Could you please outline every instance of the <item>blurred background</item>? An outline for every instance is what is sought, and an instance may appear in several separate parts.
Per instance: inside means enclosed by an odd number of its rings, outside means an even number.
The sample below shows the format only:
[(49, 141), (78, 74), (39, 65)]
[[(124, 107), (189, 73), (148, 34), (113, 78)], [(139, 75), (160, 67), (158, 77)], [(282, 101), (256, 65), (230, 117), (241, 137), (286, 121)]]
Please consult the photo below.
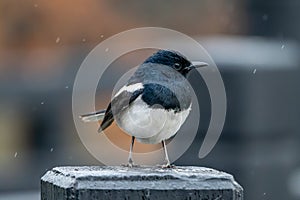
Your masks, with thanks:
[[(180, 165), (196, 165), (210, 167), (232, 173), (240, 184), (244, 187), (245, 199), (300, 200), (300, 126), (300, 93), (299, 89), (300, 81), (300, 27), (298, 21), (300, 17), (300, 1), (294, 0), (281, 1), (277, 0), (226, 0), (216, 1), (212, 0), (164, 1), (155, 0), (147, 1), (130, 0), (126, 1), (109, 0), (51, 0), (0, 0), (0, 199), (6, 200), (25, 199), (39, 199), (39, 191), (40, 177), (48, 170), (55, 166), (68, 165), (102, 165), (93, 158), (81, 143), (74, 126), (71, 107), (73, 82), (81, 63), (90, 51), (99, 43), (105, 39), (124, 30), (146, 26), (156, 26), (174, 29), (193, 37), (204, 46), (217, 64), (223, 78), (227, 94), (228, 111), (224, 129), (220, 139), (211, 153), (204, 159), (198, 159), (198, 152), (210, 120), (210, 101), (206, 85), (199, 75), (191, 75), (191, 83), (198, 81), (194, 88), (201, 96), (200, 106), (201, 112), (200, 129), (193, 144), (188, 150), (175, 164)], [(119, 77), (133, 66), (151, 54), (151, 49), (125, 55), (112, 64), (98, 89), (102, 98), (97, 98), (98, 108), (107, 104), (113, 87)], [(108, 131), (108, 136), (122, 148), (127, 149), (131, 140), (115, 126)], [(144, 152), (158, 147), (154, 145), (143, 145), (137, 144), (136, 152)]]

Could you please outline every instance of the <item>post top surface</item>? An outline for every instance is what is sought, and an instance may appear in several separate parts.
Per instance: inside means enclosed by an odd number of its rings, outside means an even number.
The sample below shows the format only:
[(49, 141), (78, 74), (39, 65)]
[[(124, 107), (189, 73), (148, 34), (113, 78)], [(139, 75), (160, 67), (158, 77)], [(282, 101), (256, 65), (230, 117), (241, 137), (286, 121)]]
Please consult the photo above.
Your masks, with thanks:
[(153, 166), (145, 167), (134, 167), (132, 168), (120, 166), (67, 166), (65, 167), (56, 167), (49, 171), (42, 177), (42, 181), (51, 183), (60, 187), (65, 188), (88, 189), (106, 189), (110, 188), (121, 189), (129, 189), (133, 188), (138, 189), (142, 189), (149, 188), (161, 190), (170, 189), (215, 189), (242, 190), (241, 186), (236, 183), (232, 175), (227, 173), (204, 167), (184, 166), (177, 166), (174, 168), (168, 169), (164, 169), (160, 167)]
[(233, 180), (233, 178), (230, 174), (212, 169), (203, 167), (187, 166), (177, 166), (174, 168), (164, 168), (156, 166), (144, 167), (146, 166), (136, 167), (132, 167), (132, 168), (120, 166), (74, 166), (76, 167), (70, 166), (72, 167), (56, 167), (52, 169), (52, 171), (60, 174), (82, 180), (87, 180), (92, 177), (97, 178), (97, 180), (122, 180), (130, 178), (136, 180), (150, 180), (154, 179), (156, 180), (179, 179), (186, 178), (202, 180), (209, 179), (224, 179)]

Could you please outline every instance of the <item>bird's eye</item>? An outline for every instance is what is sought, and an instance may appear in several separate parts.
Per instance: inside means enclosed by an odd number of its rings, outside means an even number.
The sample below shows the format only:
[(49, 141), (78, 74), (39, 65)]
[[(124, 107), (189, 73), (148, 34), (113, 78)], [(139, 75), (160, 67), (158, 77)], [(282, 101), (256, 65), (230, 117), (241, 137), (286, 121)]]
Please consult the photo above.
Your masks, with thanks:
[(180, 70), (181, 69), (181, 65), (179, 63), (175, 63), (174, 66), (175, 71), (176, 70)]

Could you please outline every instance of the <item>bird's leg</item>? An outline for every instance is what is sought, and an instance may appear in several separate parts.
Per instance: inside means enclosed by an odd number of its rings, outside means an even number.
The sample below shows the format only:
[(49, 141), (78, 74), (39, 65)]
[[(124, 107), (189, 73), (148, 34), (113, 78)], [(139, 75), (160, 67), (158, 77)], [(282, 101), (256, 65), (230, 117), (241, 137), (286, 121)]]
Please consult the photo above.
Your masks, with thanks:
[(161, 167), (166, 168), (172, 168), (173, 167), (170, 163), (168, 155), (166, 146), (165, 141), (164, 139), (162, 142), (162, 146), (164, 150), (166, 164), (165, 164)]
[(128, 165), (129, 167), (133, 167), (134, 163), (133, 164), (132, 153), (134, 144), (135, 138), (133, 135), (132, 138), (131, 142), (129, 155), (128, 160)]

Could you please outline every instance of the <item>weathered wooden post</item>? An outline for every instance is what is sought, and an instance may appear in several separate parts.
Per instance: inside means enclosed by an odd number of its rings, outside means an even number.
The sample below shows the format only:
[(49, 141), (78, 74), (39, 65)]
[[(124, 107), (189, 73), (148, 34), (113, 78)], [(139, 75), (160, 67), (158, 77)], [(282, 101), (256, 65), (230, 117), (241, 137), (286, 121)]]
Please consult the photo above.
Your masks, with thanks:
[(143, 199), (180, 200), (184, 199), (191, 200), (195, 199), (208, 200), (243, 200), (243, 189), (234, 179), (232, 175), (212, 169), (200, 167), (194, 167), (190, 166), (184, 167), (179, 166), (171, 169), (163, 169), (159, 167), (136, 167), (132, 168), (117, 166), (84, 166), (80, 167), (56, 167), (46, 173), (41, 179), (41, 200), (106, 200), (110, 199), (117, 200), (125, 199), (132, 200)]

